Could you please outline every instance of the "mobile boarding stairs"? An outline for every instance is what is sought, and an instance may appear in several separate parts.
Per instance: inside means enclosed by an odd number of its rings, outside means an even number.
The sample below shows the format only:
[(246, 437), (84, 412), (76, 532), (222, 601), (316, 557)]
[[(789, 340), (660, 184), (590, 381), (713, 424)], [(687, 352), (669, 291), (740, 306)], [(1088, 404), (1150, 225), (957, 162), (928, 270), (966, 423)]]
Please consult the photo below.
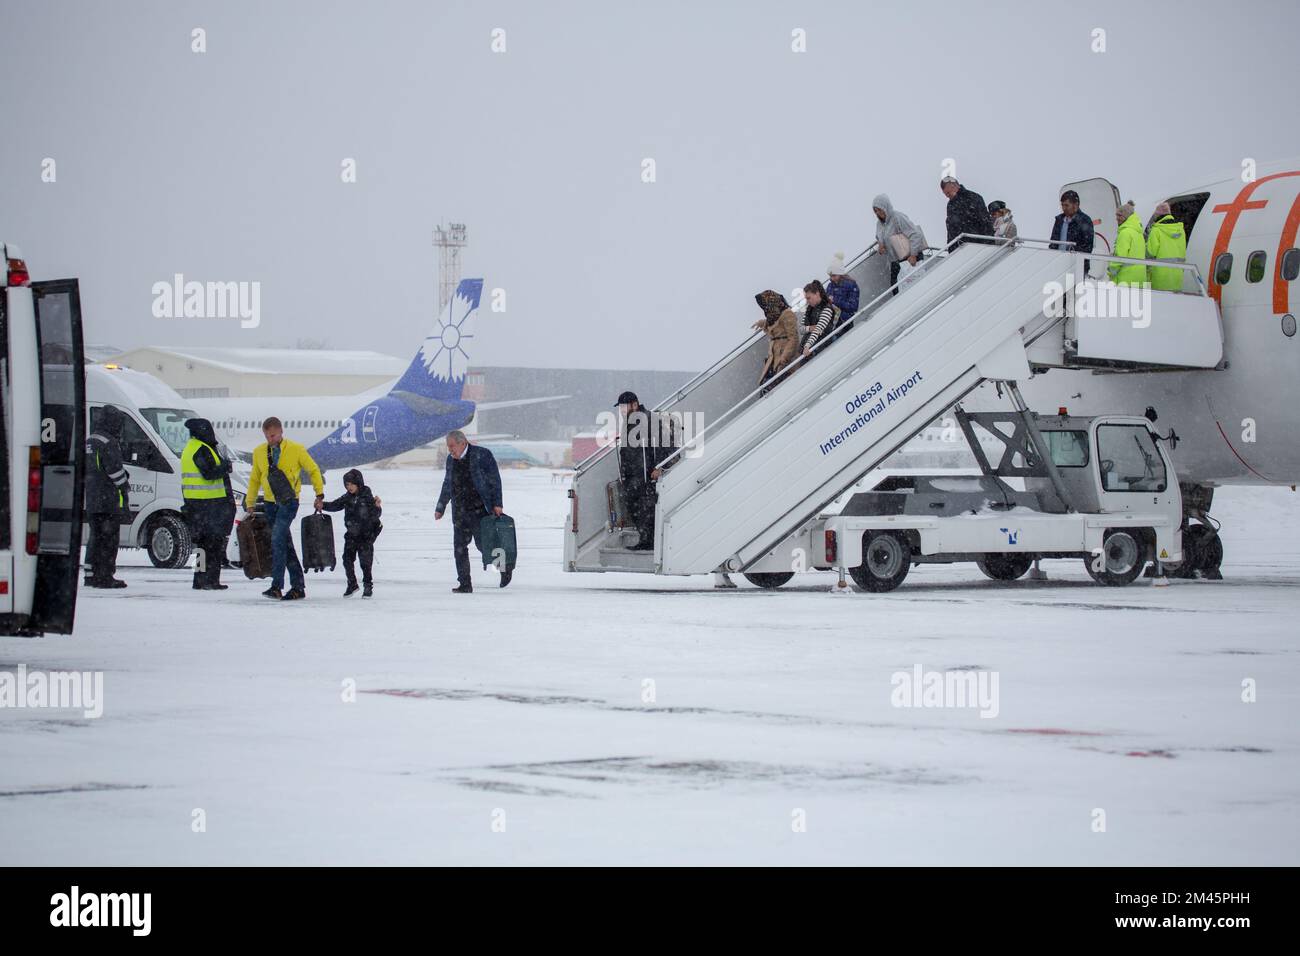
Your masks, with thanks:
[(577, 465), (565, 527), (564, 567), (569, 571), (612, 571), (686, 575), (725, 571), (753, 574), (790, 571), (792, 553), (820, 512), (984, 381), (1014, 383), (1046, 368), (1103, 368), (1118, 372), (1221, 367), (1224, 333), (1218, 307), (1193, 264), (1161, 263), (1187, 272), (1182, 292), (1140, 290), (1148, 306), (1141, 318), (1115, 316), (1116, 285), (1093, 276), (1110, 264), (1140, 261), (1060, 249), (1045, 240), (1000, 240), (962, 236), (924, 261), (897, 289), (889, 287), (887, 266), (874, 246), (849, 266), (867, 304), (841, 329), (760, 389), (756, 381), (769, 347), (765, 334), (754, 334), (654, 408), (658, 414), (705, 422), (669, 459), (659, 482), (654, 551), (633, 551), (638, 535), (622, 515), (617, 447), (605, 447)]

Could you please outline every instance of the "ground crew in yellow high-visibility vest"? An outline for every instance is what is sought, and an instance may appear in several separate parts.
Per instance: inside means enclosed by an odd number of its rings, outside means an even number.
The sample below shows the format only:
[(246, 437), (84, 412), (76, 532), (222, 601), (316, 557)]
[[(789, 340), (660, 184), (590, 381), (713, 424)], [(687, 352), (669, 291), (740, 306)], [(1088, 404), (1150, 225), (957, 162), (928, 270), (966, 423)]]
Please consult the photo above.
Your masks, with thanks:
[[(1141, 221), (1135, 213), (1135, 204), (1131, 200), (1117, 209), (1117, 219), (1119, 223), (1114, 256), (1142, 260), (1146, 258), (1145, 238), (1143, 232)], [(1108, 267), (1108, 272), (1112, 281), (1120, 285), (1142, 285), (1148, 281), (1147, 266), (1143, 263), (1111, 263)]]
[[(1151, 226), (1146, 245), (1148, 259), (1185, 262), (1187, 243), (1184, 225), (1173, 218), (1169, 203), (1162, 202), (1156, 207), (1155, 214), (1160, 218)], [(1154, 290), (1169, 291), (1179, 291), (1183, 288), (1184, 270), (1153, 265), (1149, 267), (1151, 285)]]
[(183, 511), (196, 547), (196, 562), (192, 588), (200, 590), (222, 590), (228, 587), (219, 582), (227, 542), (235, 515), (235, 504), (230, 482), (231, 463), (221, 457), (213, 427), (207, 419), (195, 418), (184, 423), (192, 436), (181, 455), (182, 494), (184, 499)]

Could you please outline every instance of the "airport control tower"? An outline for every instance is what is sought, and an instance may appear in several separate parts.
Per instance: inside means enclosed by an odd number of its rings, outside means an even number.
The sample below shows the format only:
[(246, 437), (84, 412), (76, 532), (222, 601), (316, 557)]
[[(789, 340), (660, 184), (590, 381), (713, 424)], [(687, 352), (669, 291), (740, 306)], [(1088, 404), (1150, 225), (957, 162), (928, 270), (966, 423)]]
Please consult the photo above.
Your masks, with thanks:
[(433, 244), (440, 249), (440, 274), (438, 312), (440, 316), (454, 294), (461, 278), (461, 253), (467, 242), (467, 226), (462, 223), (451, 223), (446, 226), (438, 225), (434, 231)]

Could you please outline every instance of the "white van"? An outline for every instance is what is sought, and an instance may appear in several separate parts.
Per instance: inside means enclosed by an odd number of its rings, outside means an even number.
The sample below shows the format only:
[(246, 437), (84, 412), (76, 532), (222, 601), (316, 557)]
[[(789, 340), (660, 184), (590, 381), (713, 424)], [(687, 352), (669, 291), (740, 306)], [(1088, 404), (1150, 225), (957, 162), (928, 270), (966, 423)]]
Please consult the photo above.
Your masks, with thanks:
[(11, 244), (0, 243), (0, 618), (0, 634), (29, 635), (72, 632), (80, 573), (84, 452), (84, 374), (78, 280), (31, 281), (21, 252)]
[[(145, 549), (154, 567), (177, 568), (185, 567), (192, 553), (192, 540), (181, 510), (180, 457), (190, 437), (183, 422), (198, 415), (171, 387), (150, 375), (114, 364), (86, 366), (86, 396), (89, 432), (94, 431), (100, 409), (109, 404), (116, 406), (126, 418), (120, 441), (123, 459), (130, 481), (129, 505), (133, 521), (121, 525), (120, 547)], [(250, 470), (223, 446), (218, 451), (233, 461), (232, 486), (239, 506)]]

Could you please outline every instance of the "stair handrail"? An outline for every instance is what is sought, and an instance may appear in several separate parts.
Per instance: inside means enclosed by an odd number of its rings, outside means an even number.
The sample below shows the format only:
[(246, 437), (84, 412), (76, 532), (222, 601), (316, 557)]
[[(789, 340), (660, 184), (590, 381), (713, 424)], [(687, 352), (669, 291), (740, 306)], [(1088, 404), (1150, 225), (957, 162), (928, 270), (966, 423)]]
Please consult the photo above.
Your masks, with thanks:
[[(800, 355), (772, 378), (761, 384), (711, 423), (692, 436), (691, 440), (673, 451), (659, 466), (664, 469), (680, 458), (688, 450), (697, 445), (710, 430), (715, 430), (745, 407), (762, 392), (776, 387), (782, 379), (790, 375), (823, 348), (827, 347), (835, 336), (829, 336), (815, 344), (808, 356)], [(993, 240), (994, 237), (962, 233), (942, 248), (926, 247), (938, 253), (925, 259), (916, 267), (920, 269), (934, 269), (932, 264), (939, 261), (964, 241), (970, 239)], [(877, 304), (888, 300), (901, 285), (901, 281), (889, 287), (854, 314), (854, 320)], [(1048, 243), (1052, 240), (1019, 239), (1007, 239), (999, 236), (996, 241), (985, 244), (1021, 245), (1027, 243)], [(878, 252), (878, 245), (872, 249)]]

